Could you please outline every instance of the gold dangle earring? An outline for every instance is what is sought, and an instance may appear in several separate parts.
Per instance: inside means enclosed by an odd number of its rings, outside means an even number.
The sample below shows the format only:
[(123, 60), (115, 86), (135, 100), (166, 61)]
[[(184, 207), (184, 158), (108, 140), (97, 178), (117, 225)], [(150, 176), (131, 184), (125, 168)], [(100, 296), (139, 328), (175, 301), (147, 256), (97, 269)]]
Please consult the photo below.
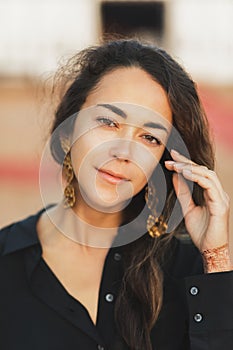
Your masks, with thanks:
[(74, 178), (74, 173), (71, 159), (70, 150), (70, 145), (68, 140), (63, 138), (61, 140), (61, 146), (63, 150), (65, 153), (65, 157), (63, 163), (63, 173), (67, 184), (64, 190), (64, 208), (74, 207), (75, 201), (76, 201), (75, 192), (74, 186), (72, 185), (72, 181)]
[(152, 213), (148, 216), (147, 223), (147, 230), (149, 234), (152, 238), (159, 237), (164, 234), (165, 234), (168, 226), (167, 225), (164, 220), (163, 216), (161, 215), (158, 217), (156, 214), (156, 203), (157, 205), (156, 191), (154, 185), (150, 184), (151, 185), (148, 184), (146, 188), (145, 195), (145, 200), (149, 209)]

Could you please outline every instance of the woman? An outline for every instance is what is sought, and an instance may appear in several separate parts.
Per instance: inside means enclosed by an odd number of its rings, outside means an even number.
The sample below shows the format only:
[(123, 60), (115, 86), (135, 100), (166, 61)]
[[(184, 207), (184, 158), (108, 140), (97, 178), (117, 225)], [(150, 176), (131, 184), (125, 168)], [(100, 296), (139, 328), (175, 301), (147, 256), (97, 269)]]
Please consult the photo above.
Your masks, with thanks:
[(163, 50), (132, 40), (117, 40), (84, 50), (72, 60), (63, 72), (68, 84), (55, 116), (50, 144), (53, 157), (62, 167), (64, 186), (64, 200), (23, 221), (10, 225), (1, 231), (0, 343), (1, 349), (81, 349), (182, 350), (233, 349), (233, 318), (231, 310), (233, 290), (233, 276), (228, 247), (229, 200), (214, 172), (214, 157), (208, 130), (208, 124), (193, 82), (184, 70)]

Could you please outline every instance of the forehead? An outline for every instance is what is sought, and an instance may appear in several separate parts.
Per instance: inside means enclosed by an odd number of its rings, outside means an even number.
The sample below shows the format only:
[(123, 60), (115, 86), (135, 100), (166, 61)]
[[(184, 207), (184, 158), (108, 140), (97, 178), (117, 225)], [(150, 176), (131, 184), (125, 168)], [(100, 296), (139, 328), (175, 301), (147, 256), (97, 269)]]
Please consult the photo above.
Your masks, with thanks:
[(154, 80), (150, 75), (140, 68), (136, 67), (126, 67), (118, 68), (110, 72), (103, 76), (98, 84), (92, 92), (87, 97), (82, 109), (104, 103), (110, 103), (131, 104), (138, 105), (145, 109), (151, 110), (160, 115), (169, 122), (172, 123), (172, 114), (167, 95), (161, 85)]

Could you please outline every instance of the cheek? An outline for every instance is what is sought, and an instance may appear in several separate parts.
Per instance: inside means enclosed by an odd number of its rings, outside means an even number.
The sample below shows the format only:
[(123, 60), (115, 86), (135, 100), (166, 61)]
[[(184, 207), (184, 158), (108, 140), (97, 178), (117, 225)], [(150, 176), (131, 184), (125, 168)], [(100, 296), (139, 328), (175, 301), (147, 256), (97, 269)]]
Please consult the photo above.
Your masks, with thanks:
[[(166, 181), (163, 166), (163, 164), (160, 164), (160, 160), (164, 152), (165, 147), (160, 147), (160, 148), (153, 152), (153, 157), (144, 162), (143, 172), (139, 169), (137, 174), (136, 175), (135, 192), (140, 192), (148, 183), (152, 175), (155, 174), (156, 178), (156, 182), (157, 186), (163, 190), (165, 194), (167, 190), (166, 185)], [(153, 182), (155, 181), (153, 178)], [(156, 169), (156, 174), (155, 172)]]
[(78, 139), (73, 145), (71, 149), (71, 157), (72, 165), (77, 179), (78, 175), (80, 168), (88, 154), (90, 150), (90, 144), (83, 138)]
[(159, 163), (164, 152), (164, 147), (159, 147), (159, 149), (153, 150), (150, 152), (145, 152), (141, 155), (140, 164), (140, 168), (143, 169), (144, 173), (148, 179), (150, 177), (156, 168), (158, 165), (159, 167)]
[(76, 140), (71, 149), (71, 158), (74, 171), (77, 180), (80, 176), (89, 178), (89, 174), (92, 168), (100, 164), (104, 164), (108, 159), (106, 152), (106, 147), (101, 138), (98, 134), (93, 132), (90, 132), (85, 135), (81, 136), (80, 138)]
[(164, 149), (164, 148), (159, 150), (155, 151), (147, 157), (146, 158), (146, 153), (144, 153), (144, 158), (142, 158), (140, 164), (138, 162), (136, 166), (135, 165), (134, 174), (134, 190), (135, 192), (139, 192), (148, 182), (151, 176), (156, 168), (159, 167), (159, 174), (161, 171), (163, 172), (159, 163), (160, 160), (162, 156)]

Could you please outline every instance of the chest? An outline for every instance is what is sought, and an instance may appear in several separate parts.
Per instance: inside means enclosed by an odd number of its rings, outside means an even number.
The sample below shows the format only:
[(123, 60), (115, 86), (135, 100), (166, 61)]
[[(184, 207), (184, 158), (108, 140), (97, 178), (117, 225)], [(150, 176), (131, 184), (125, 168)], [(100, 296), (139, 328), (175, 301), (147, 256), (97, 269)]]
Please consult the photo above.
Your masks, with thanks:
[(69, 252), (63, 252), (62, 256), (59, 254), (54, 254), (45, 250), (42, 256), (45, 262), (49, 268), (70, 295), (77, 300), (86, 308), (93, 323), (96, 324), (98, 308), (99, 293), (103, 271), (104, 261), (103, 257), (95, 258), (85, 257)]

